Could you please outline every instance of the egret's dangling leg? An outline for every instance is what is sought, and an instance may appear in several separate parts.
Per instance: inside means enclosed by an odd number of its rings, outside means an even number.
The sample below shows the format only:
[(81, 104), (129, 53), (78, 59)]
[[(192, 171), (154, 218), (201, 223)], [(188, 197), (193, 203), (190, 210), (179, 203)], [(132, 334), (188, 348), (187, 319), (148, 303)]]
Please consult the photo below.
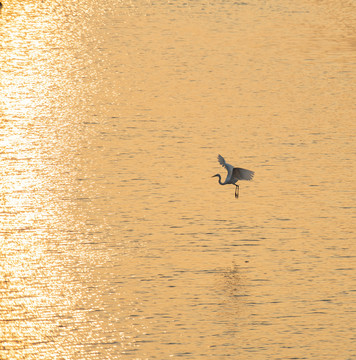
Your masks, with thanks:
[(239, 196), (239, 185), (235, 184), (236, 188), (235, 189), (235, 198), (238, 198)]

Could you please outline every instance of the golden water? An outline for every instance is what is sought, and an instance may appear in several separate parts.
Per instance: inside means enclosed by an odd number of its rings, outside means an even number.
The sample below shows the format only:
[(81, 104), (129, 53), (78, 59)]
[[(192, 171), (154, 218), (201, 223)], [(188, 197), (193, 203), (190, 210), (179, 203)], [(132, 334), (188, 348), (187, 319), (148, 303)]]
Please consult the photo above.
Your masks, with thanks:
[[(351, 359), (356, 357), (354, 328), (356, 287), (354, 231), (355, 205), (354, 167), (355, 99), (355, 5), (353, 1), (305, 1), (276, 0), (216, 1), (126, 0), (30, 1), (4, 0), (0, 16), (0, 286), (0, 359), (7, 359), (203, 359)], [(240, 182), (240, 199), (234, 199), (234, 186), (220, 186), (212, 175), (225, 172), (215, 158), (220, 152), (229, 163), (256, 171), (254, 182)]]

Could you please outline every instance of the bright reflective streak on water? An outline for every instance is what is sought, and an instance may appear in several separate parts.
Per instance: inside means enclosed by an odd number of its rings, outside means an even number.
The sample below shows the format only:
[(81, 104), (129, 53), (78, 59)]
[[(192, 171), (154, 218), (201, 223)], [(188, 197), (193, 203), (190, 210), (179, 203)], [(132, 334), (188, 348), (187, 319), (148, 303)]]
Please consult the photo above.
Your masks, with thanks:
[[(0, 358), (5, 359), (166, 359), (171, 358), (216, 359), (350, 359), (355, 357), (353, 328), (355, 283), (354, 206), (354, 66), (355, 44), (353, 27), (355, 10), (352, 2), (280, 2), (136, 1), (17, 2), (4, 0), (0, 16), (0, 69), (0, 291)], [(212, 175), (218, 172), (225, 174), (215, 158), (220, 152), (229, 163), (256, 171), (255, 181), (240, 183), (240, 198), (235, 200), (233, 186), (221, 187)]]

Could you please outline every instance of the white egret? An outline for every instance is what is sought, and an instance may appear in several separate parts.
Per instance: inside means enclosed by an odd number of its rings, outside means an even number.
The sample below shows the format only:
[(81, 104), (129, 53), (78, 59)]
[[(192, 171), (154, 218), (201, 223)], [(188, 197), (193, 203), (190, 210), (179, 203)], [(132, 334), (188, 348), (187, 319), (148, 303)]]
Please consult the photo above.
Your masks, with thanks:
[(231, 165), (225, 162), (225, 160), (219, 153), (218, 157), (218, 161), (228, 172), (227, 176), (224, 182), (221, 182), (221, 176), (220, 174), (216, 174), (211, 177), (218, 177), (219, 179), (219, 184), (222, 185), (231, 184), (235, 185), (235, 198), (238, 198), (239, 194), (239, 185), (235, 183), (239, 180), (252, 180), (254, 175), (254, 172), (246, 169), (234, 167)]

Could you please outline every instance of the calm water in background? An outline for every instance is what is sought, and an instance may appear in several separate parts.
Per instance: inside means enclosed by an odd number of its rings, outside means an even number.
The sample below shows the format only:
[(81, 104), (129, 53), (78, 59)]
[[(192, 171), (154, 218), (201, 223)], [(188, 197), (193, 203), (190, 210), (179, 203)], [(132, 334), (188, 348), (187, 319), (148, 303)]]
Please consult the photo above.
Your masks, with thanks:
[[(4, 0), (0, 16), (0, 250), (0, 359), (7, 359), (224, 359), (355, 359), (355, 256), (354, 233), (355, 203), (354, 167), (355, 97), (355, 7), (353, 1), (200, 1), (33, 1)], [(256, 171), (255, 181), (241, 183), (239, 200), (234, 199), (234, 186), (221, 187), (211, 175), (224, 172), (215, 159), (220, 152), (230, 163)]]

